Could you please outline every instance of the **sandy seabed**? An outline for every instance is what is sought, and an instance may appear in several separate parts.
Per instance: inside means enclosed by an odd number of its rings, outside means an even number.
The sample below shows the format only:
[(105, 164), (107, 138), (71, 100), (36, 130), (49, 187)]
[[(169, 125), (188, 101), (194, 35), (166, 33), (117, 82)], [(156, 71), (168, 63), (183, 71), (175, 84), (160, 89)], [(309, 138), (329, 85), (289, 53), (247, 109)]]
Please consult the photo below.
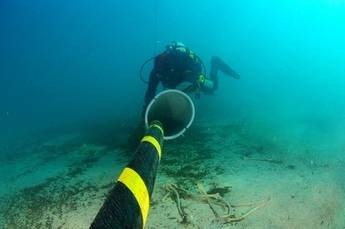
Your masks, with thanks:
[[(276, 136), (253, 132), (257, 127), (242, 120), (231, 120), (217, 123), (198, 123), (181, 138), (165, 143), (161, 162), (151, 202), (150, 212), (146, 228), (307, 228), (345, 228), (345, 157), (328, 157), (317, 148), (307, 144), (286, 141)], [(0, 165), (0, 228), (88, 228), (120, 172), (130, 158), (131, 152), (122, 144), (113, 144), (76, 132), (69, 132), (63, 134), (40, 137), (35, 137), (28, 143), (17, 143), (15, 147), (9, 146), (3, 147)], [(117, 135), (106, 135), (116, 142)], [(223, 203), (211, 198), (216, 195)], [(178, 199), (171, 187), (179, 194)]]

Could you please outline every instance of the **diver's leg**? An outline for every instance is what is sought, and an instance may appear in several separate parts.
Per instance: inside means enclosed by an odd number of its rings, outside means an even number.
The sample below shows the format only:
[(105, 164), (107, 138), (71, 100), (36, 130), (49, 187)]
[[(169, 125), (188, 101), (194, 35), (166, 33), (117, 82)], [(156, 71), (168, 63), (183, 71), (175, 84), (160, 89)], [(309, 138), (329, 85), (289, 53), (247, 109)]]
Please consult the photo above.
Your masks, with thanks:
[(211, 61), (211, 65), (210, 78), (213, 82), (214, 84), (213, 91), (215, 91), (218, 87), (218, 71), (220, 71), (227, 75), (228, 75), (236, 79), (239, 79), (240, 77), (238, 73), (237, 73), (228, 65), (222, 60), (218, 57), (212, 57)]
[(209, 90), (212, 91), (213, 91), (217, 90), (218, 86), (218, 68), (217, 59), (214, 57), (212, 57), (211, 62), (210, 79), (213, 83), (213, 88)]

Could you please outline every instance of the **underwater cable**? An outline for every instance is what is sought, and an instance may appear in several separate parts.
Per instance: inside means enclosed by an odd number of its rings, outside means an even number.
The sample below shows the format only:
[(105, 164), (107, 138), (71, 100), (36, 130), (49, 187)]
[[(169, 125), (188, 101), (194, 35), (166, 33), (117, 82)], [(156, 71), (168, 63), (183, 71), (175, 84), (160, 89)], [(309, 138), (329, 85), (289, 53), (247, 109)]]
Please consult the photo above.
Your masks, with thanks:
[(95, 218), (90, 227), (92, 229), (132, 228), (144, 228), (147, 221), (150, 205), (150, 201), (153, 190), (158, 167), (162, 154), (162, 148), (164, 132), (162, 125), (159, 121), (153, 121), (141, 141), (133, 158), (122, 171), (116, 182), (115, 186), (110, 191), (101, 208)]

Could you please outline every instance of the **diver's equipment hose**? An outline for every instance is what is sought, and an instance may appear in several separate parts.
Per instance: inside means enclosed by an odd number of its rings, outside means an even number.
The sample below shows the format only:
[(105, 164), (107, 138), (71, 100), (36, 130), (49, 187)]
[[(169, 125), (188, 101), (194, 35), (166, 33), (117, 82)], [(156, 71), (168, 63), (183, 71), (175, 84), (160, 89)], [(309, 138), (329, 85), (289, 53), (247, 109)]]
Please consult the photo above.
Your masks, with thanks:
[(134, 157), (121, 173), (114, 187), (112, 188), (98, 213), (90, 227), (92, 229), (134, 228), (143, 228), (147, 220), (150, 202), (150, 198), (152, 194), (158, 167), (162, 152), (163, 136), (164, 135), (161, 123), (157, 121), (153, 121), (147, 131), (135, 153)]
[(146, 65), (156, 57), (154, 56), (152, 57), (151, 57), (144, 62), (141, 66), (139, 72), (139, 74), (141, 81), (147, 84), (148, 84), (149, 81), (144, 79), (143, 74), (143, 70)]

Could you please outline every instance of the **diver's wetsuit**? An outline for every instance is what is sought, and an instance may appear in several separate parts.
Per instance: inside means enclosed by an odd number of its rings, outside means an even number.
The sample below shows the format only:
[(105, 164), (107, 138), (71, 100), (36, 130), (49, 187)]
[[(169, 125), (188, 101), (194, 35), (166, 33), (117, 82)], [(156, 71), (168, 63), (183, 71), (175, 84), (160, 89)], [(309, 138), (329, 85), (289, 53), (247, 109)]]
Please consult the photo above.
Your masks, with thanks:
[(154, 66), (150, 74), (148, 86), (145, 96), (145, 103), (144, 110), (155, 95), (158, 84), (161, 82), (165, 88), (169, 88), (173, 89), (182, 82), (190, 82), (194, 90), (198, 90), (204, 92), (214, 92), (218, 87), (218, 79), (217, 74), (219, 70), (226, 74), (238, 79), (240, 76), (218, 57), (212, 57), (211, 64), (210, 79), (213, 83), (212, 88), (206, 87), (200, 83), (200, 77), (204, 75), (202, 68), (202, 62), (200, 58), (187, 48), (183, 47), (183, 51), (180, 51), (180, 49), (168, 50), (155, 57)]
[(185, 82), (189, 82), (193, 84), (198, 80), (202, 72), (201, 60), (195, 55), (192, 57), (186, 53), (176, 51), (174, 52), (165, 52), (161, 54), (156, 57), (154, 62), (154, 66), (150, 74), (149, 82), (147, 91), (145, 97), (145, 103), (146, 105), (152, 100), (155, 95), (158, 84), (161, 82), (165, 88), (169, 88), (173, 89), (177, 87), (180, 83)]

